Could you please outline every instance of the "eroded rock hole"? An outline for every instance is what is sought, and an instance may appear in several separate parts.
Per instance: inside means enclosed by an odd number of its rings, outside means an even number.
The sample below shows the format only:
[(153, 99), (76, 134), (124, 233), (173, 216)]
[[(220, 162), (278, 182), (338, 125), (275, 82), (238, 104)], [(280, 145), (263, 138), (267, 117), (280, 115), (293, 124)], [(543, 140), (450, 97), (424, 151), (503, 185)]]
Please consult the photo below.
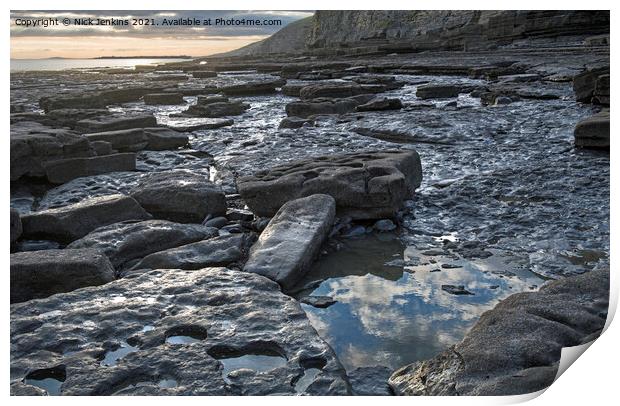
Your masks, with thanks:
[(24, 383), (38, 387), (45, 390), (50, 396), (60, 396), (62, 383), (66, 380), (66, 369), (64, 365), (51, 368), (35, 370), (27, 374), (24, 379)]
[(222, 371), (222, 376), (227, 383), (230, 383), (229, 376), (231, 372), (243, 369), (247, 369), (259, 372), (266, 372), (278, 368), (286, 366), (287, 360), (284, 352), (279, 345), (269, 342), (256, 342), (242, 348), (238, 348), (222, 345), (217, 345), (208, 350), (208, 354), (214, 358), (219, 360), (223, 367)]
[(168, 330), (165, 335), (166, 337), (166, 343), (173, 344), (173, 345), (190, 344), (198, 342), (203, 340), (207, 338), (207, 329), (203, 327), (195, 325), (182, 325), (180, 326), (174, 327)]

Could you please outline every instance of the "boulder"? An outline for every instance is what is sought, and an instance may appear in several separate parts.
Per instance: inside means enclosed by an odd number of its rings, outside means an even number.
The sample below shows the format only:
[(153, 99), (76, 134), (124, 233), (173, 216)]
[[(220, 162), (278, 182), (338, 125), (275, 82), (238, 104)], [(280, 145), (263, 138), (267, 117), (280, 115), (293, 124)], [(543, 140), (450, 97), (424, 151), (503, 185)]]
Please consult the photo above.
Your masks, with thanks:
[(517, 395), (535, 392), (548, 387), (556, 377), (562, 348), (583, 344), (596, 338), (604, 327), (609, 304), (609, 270), (601, 269), (549, 283), (536, 292), (517, 293), (503, 300), (490, 311), (485, 312), (460, 343), (449, 348), (434, 358), (405, 366), (394, 372), (388, 382), (396, 395), (426, 395), (495, 396)]
[(389, 150), (317, 157), (296, 161), (259, 172), (252, 176), (241, 177), (237, 179), (237, 189), (249, 207), (257, 216), (272, 217), (282, 205), (288, 201), (318, 193), (331, 195), (335, 199), (340, 217), (347, 215), (355, 219), (379, 219), (392, 217), (402, 205), (404, 200), (409, 199), (421, 182), (422, 174), (420, 158), (415, 150), (393, 151)]
[(46, 162), (44, 166), (47, 178), (50, 183), (60, 184), (65, 183), (76, 178), (97, 175), (111, 172), (132, 171), (136, 169), (136, 156), (133, 152), (107, 155), (84, 158), (71, 158)]
[(306, 124), (313, 125), (315, 121), (310, 119), (305, 118), (295, 117), (285, 117), (280, 123), (278, 128), (283, 129), (290, 129), (301, 128)]
[(10, 239), (11, 245), (18, 240), (22, 233), (22, 225), (20, 217), (20, 213), (15, 209), (11, 208), (10, 211)]
[(72, 131), (61, 129), (55, 129), (33, 122), (22, 122), (11, 125), (10, 134), (10, 177), (12, 182), (24, 176), (39, 177), (45, 176), (44, 163), (48, 161), (74, 157), (88, 157), (96, 154), (90, 144), (88, 139)]
[(598, 76), (593, 94), (592, 102), (595, 104), (607, 105), (608, 107), (610, 103), (610, 74), (604, 74), (599, 76)]
[(150, 218), (149, 214), (140, 206), (136, 200), (128, 196), (118, 194), (86, 199), (78, 203), (62, 207), (35, 212), (22, 216), (23, 234), (28, 237), (39, 237), (64, 242), (70, 242), (80, 238), (100, 227), (110, 224), (127, 220), (141, 220)]
[(130, 261), (142, 258), (150, 254), (209, 238), (217, 235), (217, 229), (198, 225), (179, 224), (163, 220), (148, 220), (146, 221), (131, 221), (115, 223), (96, 229), (82, 238), (71, 243), (67, 248), (88, 248), (97, 249), (108, 257), (116, 269), (121, 269)]
[(197, 96), (197, 100), (196, 104), (199, 105), (206, 105), (216, 103), (226, 103), (230, 101), (231, 100), (227, 97), (219, 95), (210, 95), (206, 96), (202, 95)]
[(176, 117), (197, 117), (216, 118), (226, 116), (233, 116), (243, 114), (246, 110), (250, 108), (250, 105), (241, 101), (230, 101), (228, 102), (214, 102), (206, 104), (205, 103), (193, 105), (183, 112), (173, 116)]
[(196, 124), (185, 125), (171, 124), (168, 125), (168, 128), (180, 132), (191, 132), (200, 130), (215, 129), (227, 126), (230, 126), (234, 124), (234, 119), (214, 119), (207, 122)]
[(610, 115), (609, 111), (604, 111), (591, 117), (582, 120), (578, 122), (574, 130), (575, 146), (585, 148), (594, 148), (609, 149), (610, 145)]
[(153, 93), (144, 95), (143, 99), (145, 104), (150, 105), (175, 105), (184, 104), (183, 94), (179, 93)]
[(238, 263), (242, 261), (247, 253), (248, 245), (250, 240), (247, 235), (241, 234), (231, 234), (201, 241), (153, 253), (145, 257), (132, 268), (136, 270), (141, 269), (178, 269), (193, 270), (213, 266), (228, 266), (234, 263)]
[(402, 109), (403, 105), (400, 99), (394, 98), (375, 98), (366, 103), (357, 106), (355, 111), (376, 111), (395, 110)]
[(260, 274), (279, 283), (286, 290), (292, 288), (307, 272), (318, 254), (322, 244), (328, 236), (334, 221), (336, 204), (334, 199), (330, 196), (322, 194), (315, 194), (310, 196), (297, 199), (287, 202), (280, 208), (264, 230), (256, 243), (251, 248), (248, 259), (244, 267), (244, 271)]
[(153, 128), (144, 128), (144, 134), (146, 135), (148, 142), (145, 149), (158, 151), (161, 150), (167, 150), (176, 149), (188, 146), (189, 142), (189, 137), (186, 135), (168, 128), (158, 127)]
[(365, 94), (381, 93), (387, 89), (381, 85), (361, 85), (357, 83), (347, 82), (325, 82), (306, 86), (300, 89), (299, 95), (302, 99), (307, 100), (322, 98), (345, 98)]
[(281, 88), (283, 94), (289, 96), (296, 97), (300, 97), (300, 93), (301, 89), (310, 85), (312, 84), (308, 82), (303, 82), (301, 83), (288, 83)]
[(424, 85), (418, 86), (416, 92), (416, 96), (421, 99), (442, 98), (448, 98), (457, 97), (461, 93), (467, 93), (471, 90), (471, 86), (449, 85), (430, 85)]
[(152, 174), (132, 190), (130, 194), (150, 213), (156, 218), (166, 219), (179, 222), (200, 223), (209, 215), (220, 216), (226, 213), (226, 198), (220, 187), (211, 182), (205, 177), (186, 170), (176, 170)]
[(72, 291), (83, 287), (101, 285), (114, 280), (114, 271), (110, 262), (105, 256), (96, 250), (86, 249), (67, 249), (55, 250), (47, 250), (15, 253), (10, 255), (10, 293), (11, 303), (22, 302), (34, 299), (44, 298), (57, 293)]
[(54, 122), (54, 126), (63, 127), (75, 128), (78, 122), (82, 120), (94, 119), (106, 116), (110, 116), (114, 114), (107, 109), (95, 109), (74, 108), (70, 109), (58, 109), (47, 112), (45, 116)]
[(370, 95), (360, 95), (362, 96), (339, 99), (329, 99), (321, 98), (308, 101), (301, 101), (288, 103), (285, 108), (287, 115), (297, 117), (306, 118), (317, 115), (344, 114), (354, 112), (357, 106), (367, 102), (373, 97)]
[[(158, 270), (114, 281), (102, 286), (86, 288), (36, 301), (11, 305), (10, 370), (12, 392), (15, 384), (35, 375), (41, 379), (57, 377), (59, 395), (266, 395), (270, 394), (345, 395), (350, 394), (345, 372), (331, 348), (320, 337), (295, 299), (281, 293), (278, 284), (258, 275), (218, 267), (192, 271), (174, 270)], [(321, 371), (299, 390), (292, 383), (304, 376), (306, 368), (317, 368)], [(251, 363), (253, 357), (263, 362)], [(24, 383), (33, 388), (36, 382)]]
[(110, 105), (138, 101), (147, 93), (154, 93), (162, 90), (162, 88), (150, 87), (132, 87), (128, 88), (110, 89), (79, 94), (62, 95), (43, 97), (39, 100), (39, 104), (44, 110), (47, 113), (53, 110), (62, 109), (103, 109)]
[(153, 115), (143, 114), (144, 115), (122, 116), (113, 116), (94, 119), (89, 119), (81, 120), (76, 123), (76, 129), (86, 133), (103, 132), (134, 129), (138, 128), (153, 127), (157, 126), (157, 120)]
[(577, 101), (585, 103), (591, 103), (595, 92), (596, 86), (600, 76), (609, 75), (611, 69), (608, 67), (600, 67), (586, 70), (573, 78), (573, 88), (575, 95)]
[(132, 152), (139, 151), (147, 147), (149, 139), (142, 128), (134, 128), (132, 129), (128, 129), (109, 131), (100, 132), (85, 134), (85, 137), (90, 141), (104, 141), (109, 143), (113, 149), (124, 152)]
[(286, 84), (286, 80), (278, 79), (276, 80), (254, 81), (217, 88), (220, 92), (227, 95), (249, 95), (266, 94), (275, 93), (277, 89)]

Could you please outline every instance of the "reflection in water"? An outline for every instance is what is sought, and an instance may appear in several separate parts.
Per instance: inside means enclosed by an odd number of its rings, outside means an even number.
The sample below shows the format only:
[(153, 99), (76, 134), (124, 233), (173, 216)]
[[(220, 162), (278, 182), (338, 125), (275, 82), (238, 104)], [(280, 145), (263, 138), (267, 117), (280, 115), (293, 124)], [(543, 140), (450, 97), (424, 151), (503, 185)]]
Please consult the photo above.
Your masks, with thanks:
[(25, 378), (24, 383), (31, 385), (36, 386), (47, 391), (48, 395), (53, 396), (59, 396), (61, 391), (62, 381), (53, 378), (35, 379), (31, 379)]
[[(362, 239), (345, 241), (341, 250), (321, 258), (300, 286), (304, 286), (315, 280), (324, 280), (311, 294), (332, 296), (338, 302), (325, 310), (302, 304), (312, 323), (319, 333), (334, 349), (347, 371), (364, 366), (383, 365), (394, 368), (419, 360), (430, 358), (461, 339), (483, 312), (493, 307), (498, 301), (515, 292), (537, 288), (543, 281), (535, 275), (502, 257), (499, 252), (484, 260), (467, 261), (442, 250), (418, 252), (414, 247), (404, 248), (395, 235), (373, 235)], [(443, 291), (441, 285), (462, 285), (475, 295), (456, 296)]]
[(104, 359), (99, 363), (103, 366), (112, 366), (116, 365), (118, 361), (130, 353), (140, 350), (136, 347), (132, 346), (126, 342), (122, 341), (119, 347), (114, 350), (106, 352)]
[(248, 354), (237, 357), (225, 358), (219, 359), (223, 366), (222, 375), (225, 381), (230, 383), (228, 376), (230, 372), (241, 369), (249, 369), (258, 372), (264, 372), (285, 366), (287, 362), (286, 359), (280, 356), (252, 354)]
[(201, 341), (200, 339), (194, 337), (181, 335), (174, 335), (176, 336), (171, 336), (166, 338), (166, 343), (172, 344), (175, 345), (186, 344), (190, 344), (195, 343)]

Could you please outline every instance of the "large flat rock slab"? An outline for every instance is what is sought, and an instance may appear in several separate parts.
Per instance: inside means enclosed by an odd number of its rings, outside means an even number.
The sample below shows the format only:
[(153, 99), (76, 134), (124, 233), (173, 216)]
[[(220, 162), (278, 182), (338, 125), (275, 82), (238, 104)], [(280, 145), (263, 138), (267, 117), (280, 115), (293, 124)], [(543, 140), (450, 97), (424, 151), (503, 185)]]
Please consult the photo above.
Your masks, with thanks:
[(193, 173), (188, 170), (175, 170), (152, 174), (132, 190), (131, 195), (150, 213), (156, 218), (166, 219), (173, 221), (191, 223), (200, 223), (209, 215), (216, 217), (226, 214), (226, 201), (224, 193), (219, 186), (210, 181), (206, 176)]
[(39, 123), (29, 121), (12, 124), (10, 131), (10, 171), (11, 181), (17, 180), (23, 176), (40, 177), (45, 175), (44, 163), (48, 161), (77, 157), (88, 157), (96, 154), (87, 138), (69, 130), (52, 128), (46, 126)]
[(335, 201), (331, 196), (318, 194), (290, 201), (283, 205), (269, 223), (251, 250), (244, 270), (265, 276), (277, 282), (285, 289), (293, 287), (305, 274), (318, 254), (322, 244), (331, 230), (335, 215)]
[(138, 203), (134, 198), (120, 194), (110, 195), (86, 199), (78, 203), (62, 207), (35, 212), (22, 216), (23, 235), (30, 237), (41, 237), (67, 243), (83, 237), (97, 228), (111, 224), (128, 220), (143, 220), (151, 217)]
[(156, 127), (157, 125), (157, 120), (153, 115), (147, 114), (142, 114), (138, 115), (115, 116), (81, 120), (76, 123), (76, 128), (85, 132), (102, 132), (122, 130), (137, 128)]
[(281, 293), (277, 284), (259, 275), (220, 268), (208, 268), (194, 271), (170, 270), (156, 270), (130, 278), (121, 279), (99, 287), (90, 287), (11, 307), (11, 386), (13, 394), (40, 394), (32, 379), (57, 378), (59, 395), (236, 395), (297, 394), (296, 385), (306, 369), (319, 368), (319, 372), (302, 392), (315, 395), (342, 395), (350, 393), (344, 371), (331, 349), (317, 334), (297, 301)]
[(540, 291), (514, 294), (483, 315), (461, 342), (432, 359), (411, 364), (396, 371), (390, 378), (390, 385), (397, 395), (490, 395), (499, 396), (524, 394), (541, 390), (552, 384), (557, 372), (562, 348), (583, 344), (596, 338), (604, 326), (607, 316), (609, 296), (609, 270), (603, 269), (549, 283), (542, 287)]
[(356, 219), (367, 219), (392, 217), (402, 205), (404, 200), (409, 199), (421, 182), (422, 172), (419, 155), (413, 149), (404, 151), (382, 151), (325, 156), (300, 160), (272, 168), (254, 175), (236, 179), (239, 192), (252, 211), (259, 216), (272, 217), (283, 204), (290, 200), (315, 194), (328, 194), (335, 199), (339, 215), (346, 215)]
[(180, 224), (163, 220), (148, 220), (146, 221), (130, 221), (117, 223), (98, 228), (82, 238), (70, 244), (68, 248), (88, 248), (97, 249), (109, 257), (115, 268), (120, 269), (129, 261), (142, 258), (150, 254), (213, 237), (217, 234), (217, 229), (195, 224)]
[(275, 80), (253, 81), (231, 85), (218, 88), (218, 91), (227, 95), (254, 95), (275, 93), (277, 89), (285, 85), (287, 81), (280, 79)]
[(154, 253), (147, 256), (135, 265), (132, 269), (183, 269), (188, 270), (205, 268), (206, 267), (229, 266), (234, 263), (238, 263), (244, 259), (251, 243), (251, 237), (245, 234), (230, 234), (188, 244)]
[(44, 298), (53, 294), (67, 292), (84, 287), (104, 284), (114, 280), (114, 270), (107, 257), (97, 250), (89, 249), (67, 249), (63, 250), (49, 250), (15, 253), (10, 255), (10, 289), (11, 303), (27, 301), (33, 299)]
[(109, 105), (137, 101), (148, 93), (155, 93), (164, 89), (161, 87), (130, 87), (128, 88), (108, 89), (83, 93), (65, 94), (43, 97), (39, 100), (39, 105), (47, 112), (60, 109), (101, 109), (105, 108)]
[(142, 128), (132, 128), (128, 129), (122, 129), (107, 131), (89, 133), (84, 135), (90, 142), (101, 141), (109, 143), (113, 149), (124, 152), (133, 152), (141, 150), (147, 147), (149, 140), (147, 136)]
[(70, 158), (46, 162), (44, 166), (47, 178), (50, 183), (59, 184), (65, 183), (77, 178), (81, 177), (98, 175), (113, 172), (132, 171), (136, 169), (136, 153), (120, 153), (114, 154), (91, 157), (79, 158)]

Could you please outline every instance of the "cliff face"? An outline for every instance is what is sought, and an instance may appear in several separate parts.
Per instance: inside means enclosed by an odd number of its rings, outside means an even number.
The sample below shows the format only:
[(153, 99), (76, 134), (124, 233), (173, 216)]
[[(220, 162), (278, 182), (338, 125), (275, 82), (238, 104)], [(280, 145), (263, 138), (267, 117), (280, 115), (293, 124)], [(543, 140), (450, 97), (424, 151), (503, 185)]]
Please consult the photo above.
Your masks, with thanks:
[(289, 25), (271, 37), (233, 52), (228, 55), (261, 55), (275, 53), (330, 52), (364, 48), (388, 51), (457, 50), (488, 49), (525, 42), (530, 44), (556, 42), (569, 44), (581, 41), (586, 36), (609, 33), (610, 16), (609, 11), (401, 11), (374, 11), (317, 11), (314, 16)]
[(253, 43), (225, 54), (231, 56), (241, 56), (258, 55), (282, 53), (301, 53), (305, 51), (308, 40), (308, 35), (310, 31), (314, 17), (308, 17), (289, 24), (271, 36), (255, 43)]

